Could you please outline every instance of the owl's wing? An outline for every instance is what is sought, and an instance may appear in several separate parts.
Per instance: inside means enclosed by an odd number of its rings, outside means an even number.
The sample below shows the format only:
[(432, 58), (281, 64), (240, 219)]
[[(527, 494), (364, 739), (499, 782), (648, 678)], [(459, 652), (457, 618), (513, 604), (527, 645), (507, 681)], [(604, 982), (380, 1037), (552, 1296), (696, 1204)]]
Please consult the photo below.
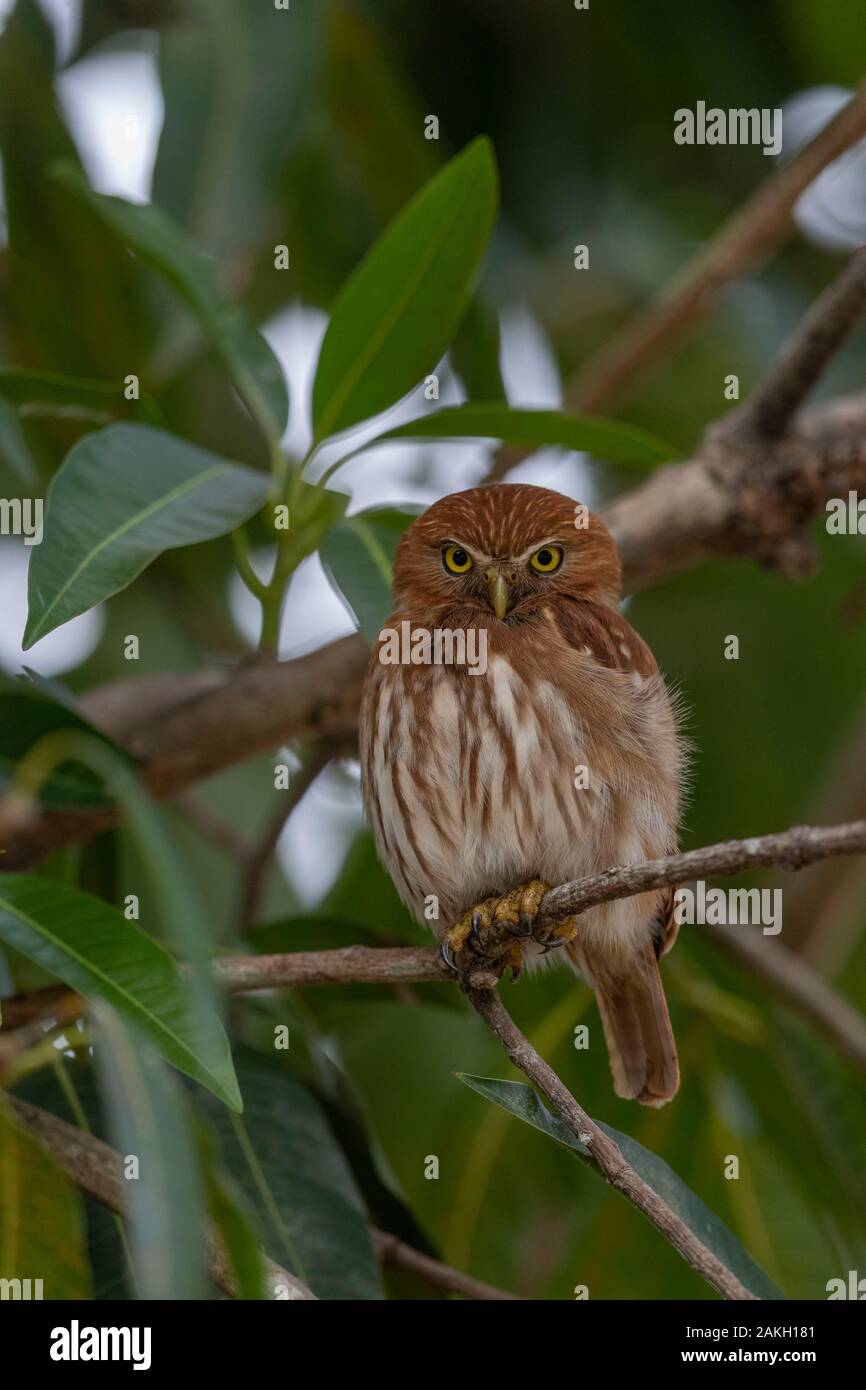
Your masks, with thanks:
[(607, 668), (646, 677), (658, 673), (658, 667), (651, 650), (623, 616), (615, 610), (591, 601), (562, 596), (552, 608), (551, 613), (560, 633), (568, 645), (577, 652), (590, 656)]
[[(650, 927), (650, 936), (628, 974), (612, 970), (605, 952), (597, 947), (590, 951), (574, 942), (568, 949), (576, 967), (591, 981), (601, 1016), (617, 1094), (651, 1105), (661, 1105), (675, 1094), (679, 1083), (677, 1054), (658, 965), (659, 958), (673, 945), (678, 928), (674, 913), (674, 888), (664, 892)], [(643, 679), (657, 675), (658, 666), (648, 646), (617, 611), (585, 600), (566, 599), (555, 606), (554, 619), (563, 638), (573, 650), (607, 668)]]

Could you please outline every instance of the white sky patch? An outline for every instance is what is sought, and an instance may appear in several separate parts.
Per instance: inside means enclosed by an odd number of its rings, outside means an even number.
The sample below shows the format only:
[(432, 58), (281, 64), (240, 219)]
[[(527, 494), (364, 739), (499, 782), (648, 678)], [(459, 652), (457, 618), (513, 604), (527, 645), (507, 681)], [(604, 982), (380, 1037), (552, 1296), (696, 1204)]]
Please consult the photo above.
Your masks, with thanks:
[[(866, 239), (866, 141), (861, 141), (821, 171), (796, 202), (794, 213), (795, 221), (805, 237), (820, 248), (833, 251), (856, 250)], [(788, 160), (796, 155), (837, 113), (852, 98), (851, 90), (836, 86), (821, 86), (798, 93), (783, 105), (784, 158)]]
[(305, 905), (314, 905), (320, 901), (334, 883), (349, 847), (363, 823), (357, 764), (342, 764), (339, 769), (329, 765), (312, 786), (291, 818), (278, 843), (277, 854), (280, 863)]
[(151, 49), (95, 52), (57, 76), (58, 99), (95, 191), (124, 197), (137, 202), (149, 201), (157, 145), (163, 120), (164, 108), (156, 61), (156, 37), (147, 36)]
[(73, 619), (47, 635), (25, 652), (20, 645), (27, 617), (27, 577), (29, 553), (20, 542), (0, 541), (0, 593), (4, 597), (0, 609), (0, 667), (8, 673), (17, 673), (24, 665), (48, 677), (76, 669), (96, 648), (104, 632), (105, 620), (102, 608), (96, 608)]

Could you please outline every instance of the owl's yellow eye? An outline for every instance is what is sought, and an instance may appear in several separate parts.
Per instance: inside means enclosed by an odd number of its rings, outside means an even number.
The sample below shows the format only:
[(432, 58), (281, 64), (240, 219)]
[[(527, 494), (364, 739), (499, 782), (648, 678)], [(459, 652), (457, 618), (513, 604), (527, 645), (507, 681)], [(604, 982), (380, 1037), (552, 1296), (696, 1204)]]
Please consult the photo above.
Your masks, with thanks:
[(445, 549), (443, 558), (446, 567), (452, 574), (463, 574), (469, 571), (473, 565), (472, 559), (464, 549), (452, 544)]
[(563, 555), (562, 549), (557, 546), (545, 546), (533, 554), (530, 561), (532, 568), (541, 573), (551, 573), (559, 567), (562, 561)]

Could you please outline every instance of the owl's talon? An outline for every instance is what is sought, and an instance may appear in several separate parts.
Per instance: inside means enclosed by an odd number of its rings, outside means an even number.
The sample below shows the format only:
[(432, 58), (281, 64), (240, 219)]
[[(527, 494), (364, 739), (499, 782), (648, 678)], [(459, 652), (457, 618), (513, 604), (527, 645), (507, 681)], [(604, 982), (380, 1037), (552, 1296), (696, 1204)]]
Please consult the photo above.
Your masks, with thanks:
[[(485, 935), (490, 928), (500, 928), (495, 940), (502, 943), (503, 930), (515, 939), (506, 951), (500, 944), (491, 968), (498, 962), (499, 971), (510, 968), (515, 980), (522, 971), (524, 946), (520, 943), (533, 936), (533, 922), (549, 886), (540, 879), (534, 879), (503, 894), (488, 898), (472, 907), (444, 935), (441, 948), (442, 958), (460, 977), (484, 964), (489, 953)], [(467, 964), (467, 952), (472, 959), (471, 966)], [(545, 937), (541, 944), (545, 944), (549, 937)]]
[(546, 932), (542, 934), (533, 933), (533, 939), (535, 943), (543, 948), (541, 953), (545, 955), (568, 944), (577, 934), (577, 917), (570, 917), (557, 922)]
[(447, 937), (441, 940), (439, 954), (446, 967), (451, 970), (454, 974), (459, 974), (459, 970), (455, 959), (451, 951), (450, 944)]

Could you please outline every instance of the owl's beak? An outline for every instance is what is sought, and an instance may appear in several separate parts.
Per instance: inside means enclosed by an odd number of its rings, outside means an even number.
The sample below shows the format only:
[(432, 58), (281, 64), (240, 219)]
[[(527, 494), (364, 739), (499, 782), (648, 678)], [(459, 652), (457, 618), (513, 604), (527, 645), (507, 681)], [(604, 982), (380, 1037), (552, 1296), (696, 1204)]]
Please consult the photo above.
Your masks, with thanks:
[(492, 569), (485, 574), (488, 586), (489, 601), (497, 618), (501, 620), (505, 618), (508, 611), (511, 596), (509, 587), (503, 575), (498, 570)]

